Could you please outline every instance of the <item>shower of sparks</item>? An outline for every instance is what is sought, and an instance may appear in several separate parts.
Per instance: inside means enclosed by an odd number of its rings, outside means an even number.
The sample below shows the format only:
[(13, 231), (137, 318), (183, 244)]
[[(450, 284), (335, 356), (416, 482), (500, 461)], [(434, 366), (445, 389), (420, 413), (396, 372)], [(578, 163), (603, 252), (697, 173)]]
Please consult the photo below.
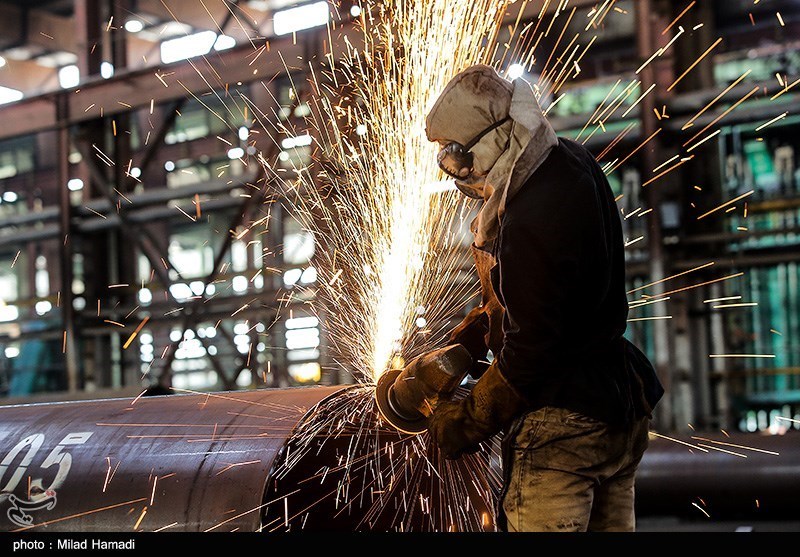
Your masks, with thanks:
[(676, 443), (707, 453), (708, 451), (707, 449), (668, 436), (652, 431), (650, 431), (649, 435), (667, 440)]
[(780, 453), (773, 451), (766, 450), (748, 446), (729, 443), (710, 439), (701, 437), (693, 436), (692, 439), (720, 445), (743, 449), (746, 450), (779, 456)]
[(710, 518), (710, 514), (695, 502), (690, 503), (699, 510), (708, 518)]
[[(335, 361), (361, 381), (371, 383), (394, 363), (407, 360), (443, 338), (448, 318), (477, 292), (475, 283), (453, 281), (467, 260), (459, 224), (469, 215), (469, 207), (453, 189), (432, 191), (442, 177), (435, 161), (435, 149), (425, 137), (425, 118), (439, 92), (461, 69), (477, 62), (491, 63), (495, 54), (496, 37), (508, 3), (485, 0), (428, 0), (424, 2), (393, 1), (364, 5), (357, 47), (347, 39), (342, 53), (328, 53), (329, 66), (322, 72), (311, 65), (311, 113), (306, 124), (315, 132), (315, 159), (308, 167), (297, 164), (288, 172), (278, 167), (277, 161), (261, 159), (266, 171), (282, 184), (291, 212), (316, 236), (320, 250), (317, 267), (320, 276), (316, 299), (326, 309), (326, 329)], [(415, 331), (415, 322), (421, 313), (432, 328), (427, 335)], [(275, 131), (289, 138), (303, 132), (287, 127)], [(257, 106), (250, 107), (263, 121), (273, 120)]]

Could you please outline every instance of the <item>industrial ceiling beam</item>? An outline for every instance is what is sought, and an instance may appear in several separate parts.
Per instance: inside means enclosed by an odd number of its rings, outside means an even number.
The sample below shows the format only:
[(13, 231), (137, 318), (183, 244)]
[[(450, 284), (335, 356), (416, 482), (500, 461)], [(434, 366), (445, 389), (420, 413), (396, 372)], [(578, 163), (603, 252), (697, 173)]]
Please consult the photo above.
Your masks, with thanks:
[[(222, 88), (231, 83), (249, 83), (260, 80), (267, 81), (286, 72), (284, 61), (290, 65), (290, 70), (305, 71), (307, 62), (303, 36), (313, 35), (326, 42), (326, 51), (331, 51), (327, 28), (298, 32), (296, 41), (292, 35), (269, 38), (269, 51), (256, 51), (249, 42), (224, 52), (213, 52), (205, 57), (158, 67), (145, 68), (119, 73), (109, 80), (94, 78), (82, 84), (79, 92), (56, 92), (23, 100), (0, 108), (0, 118), (5, 123), (0, 132), (0, 139), (55, 128), (54, 98), (61, 94), (69, 96), (70, 112), (73, 124), (148, 106), (152, 103), (159, 104), (186, 97), (188, 91), (203, 92), (213, 88)], [(362, 36), (346, 21), (341, 21), (332, 36), (334, 52), (343, 52), (345, 46), (344, 35), (357, 50), (362, 47)], [(139, 3), (139, 11), (151, 10), (157, 14), (167, 12), (160, 0), (145, 0)], [(542, 7), (529, 3), (524, 12), (523, 19), (537, 16)], [(238, 19), (232, 19), (227, 33), (244, 21), (238, 8), (231, 8)], [(578, 0), (569, 6), (587, 7), (597, 3), (592, 0)], [(189, 16), (181, 3), (181, 8), (173, 13), (183, 21)], [(198, 2), (204, 15), (206, 24), (213, 21)], [(554, 11), (560, 2), (550, 2), (548, 11)], [(509, 20), (513, 22), (517, 15), (511, 10)], [(241, 9), (250, 14), (254, 9), (248, 6)], [(222, 22), (224, 17), (221, 13), (217, 21)], [(144, 55), (140, 52), (135, 55), (137, 59)], [(214, 4), (206, 2), (207, 7)]]
[(61, 16), (39, 9), (24, 9), (13, 4), (1, 3), (0, 11), (0, 48), (8, 48), (27, 45), (33, 45), (49, 51), (65, 51), (75, 53), (78, 47), (74, 30), (74, 25), (71, 18)]
[[(272, 14), (250, 6), (241, 6), (238, 0), (234, 2), (187, 2), (183, 0), (138, 0), (137, 9), (145, 22), (154, 18), (163, 21), (177, 21), (190, 26), (198, 30), (212, 30), (218, 32), (223, 29), (225, 34), (240, 40), (246, 40), (253, 35), (254, 28), (260, 31), (264, 23)], [(230, 26), (224, 23), (230, 18)]]
[(14, 89), (22, 91), (24, 93), (35, 93), (51, 89), (58, 85), (57, 72), (56, 68), (45, 66), (29, 60), (17, 60), (9, 58), (6, 61), (6, 65), (0, 72), (0, 86), (8, 87)]

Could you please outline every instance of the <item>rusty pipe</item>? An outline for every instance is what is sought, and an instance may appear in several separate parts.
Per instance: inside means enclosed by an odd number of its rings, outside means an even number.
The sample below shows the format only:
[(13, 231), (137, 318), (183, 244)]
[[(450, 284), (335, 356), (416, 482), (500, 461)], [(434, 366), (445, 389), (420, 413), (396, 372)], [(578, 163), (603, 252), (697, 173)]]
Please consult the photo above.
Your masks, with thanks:
[(296, 426), (316, 404), (340, 391), (341, 387), (268, 390), (12, 406), (0, 407), (0, 530), (116, 531), (133, 529), (206, 531), (255, 530), (260, 526), (260, 508), (270, 472)]

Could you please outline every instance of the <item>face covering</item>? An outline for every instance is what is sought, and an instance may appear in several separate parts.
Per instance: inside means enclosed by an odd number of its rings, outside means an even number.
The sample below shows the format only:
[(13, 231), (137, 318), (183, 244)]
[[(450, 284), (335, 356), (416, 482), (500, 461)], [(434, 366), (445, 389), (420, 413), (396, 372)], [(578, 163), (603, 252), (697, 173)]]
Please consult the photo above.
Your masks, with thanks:
[(485, 65), (475, 65), (464, 70), (449, 82), (434, 104), (426, 119), (426, 132), (428, 139), (444, 145), (437, 158), (442, 169), (456, 179), (456, 185), (461, 192), (470, 197), (485, 199), (472, 226), (477, 248), (487, 247), (497, 236), (499, 225), (507, 203), (519, 190), (557, 144), (557, 138), (554, 131), (542, 113), (530, 84), (520, 79), (510, 82), (501, 77), (493, 68)]
[(440, 169), (453, 178), (457, 180), (468, 180), (474, 172), (474, 159), (473, 154), (470, 150), (484, 137), (489, 133), (493, 131), (509, 120), (509, 116), (493, 123), (473, 138), (465, 145), (463, 145), (456, 141), (452, 141), (446, 144), (440, 151), (437, 157), (438, 165)]

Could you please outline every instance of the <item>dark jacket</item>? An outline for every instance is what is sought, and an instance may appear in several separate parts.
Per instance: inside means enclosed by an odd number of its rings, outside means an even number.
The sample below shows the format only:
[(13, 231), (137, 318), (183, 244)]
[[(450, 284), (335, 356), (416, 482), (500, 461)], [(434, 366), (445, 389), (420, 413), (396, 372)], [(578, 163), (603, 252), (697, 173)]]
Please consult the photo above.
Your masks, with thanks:
[[(562, 139), (507, 206), (491, 254), (496, 262), (490, 269), (492, 293), (487, 295), (485, 282), (482, 278), (484, 317), (472, 320), (484, 327), (486, 345), (494, 350), (501, 373), (528, 401), (530, 411), (544, 406), (566, 408), (609, 423), (627, 423), (635, 415), (649, 414), (663, 391), (648, 360), (635, 347), (623, 339), (628, 312), (625, 284), (624, 249), (619, 213), (609, 184), (590, 151), (573, 141)], [(502, 343), (490, 342), (492, 329), (497, 330), (497, 313), (491, 311), (494, 294), (502, 310)], [(468, 326), (453, 332), (465, 336)], [(481, 351), (472, 347), (473, 355)]]

